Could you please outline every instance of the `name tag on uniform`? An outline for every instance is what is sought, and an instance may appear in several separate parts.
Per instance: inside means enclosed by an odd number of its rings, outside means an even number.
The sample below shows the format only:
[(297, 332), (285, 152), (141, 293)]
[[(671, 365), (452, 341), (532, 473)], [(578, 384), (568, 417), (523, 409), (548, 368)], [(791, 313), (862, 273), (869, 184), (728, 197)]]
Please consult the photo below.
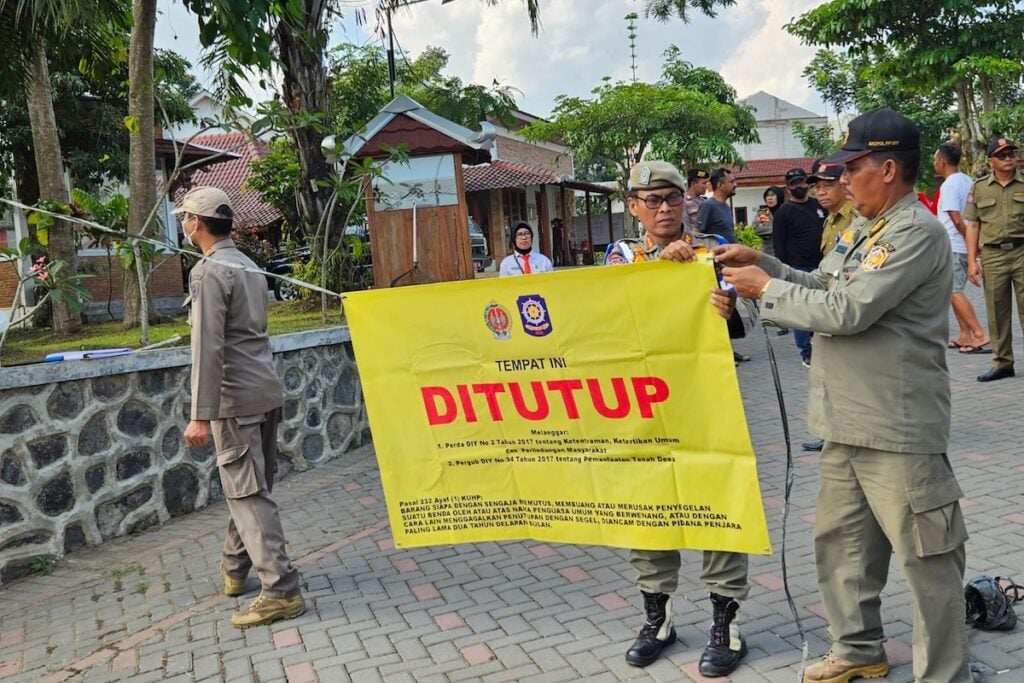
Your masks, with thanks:
[(848, 246), (844, 244), (840, 243), (835, 248), (835, 252), (839, 254), (845, 254), (848, 250)]

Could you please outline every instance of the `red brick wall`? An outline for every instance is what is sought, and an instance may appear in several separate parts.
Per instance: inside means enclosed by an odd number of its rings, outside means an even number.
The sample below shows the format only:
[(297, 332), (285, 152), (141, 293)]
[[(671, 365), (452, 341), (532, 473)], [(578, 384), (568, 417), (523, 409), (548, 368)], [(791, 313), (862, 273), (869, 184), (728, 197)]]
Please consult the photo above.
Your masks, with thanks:
[[(156, 263), (163, 263), (152, 275), (149, 284), (151, 295), (157, 297), (182, 295), (184, 291), (182, 280), (181, 259), (180, 255), (175, 255), (164, 262), (165, 256), (158, 256)], [(107, 272), (107, 261), (105, 255), (96, 257), (81, 257), (80, 262), (80, 272), (88, 273), (94, 276), (85, 281), (85, 287), (92, 294), (94, 302), (106, 301), (108, 285)], [(123, 272), (117, 257), (112, 257), (112, 271), (111, 300), (121, 300), (123, 296)]]
[(572, 172), (569, 154), (560, 155), (555, 151), (509, 137), (498, 135), (497, 140), (497, 156), (500, 160), (523, 163), (546, 168), (559, 173), (568, 174)]
[(18, 282), (16, 262), (12, 261), (4, 261), (0, 263), (0, 308), (8, 308), (12, 305), (13, 299)]

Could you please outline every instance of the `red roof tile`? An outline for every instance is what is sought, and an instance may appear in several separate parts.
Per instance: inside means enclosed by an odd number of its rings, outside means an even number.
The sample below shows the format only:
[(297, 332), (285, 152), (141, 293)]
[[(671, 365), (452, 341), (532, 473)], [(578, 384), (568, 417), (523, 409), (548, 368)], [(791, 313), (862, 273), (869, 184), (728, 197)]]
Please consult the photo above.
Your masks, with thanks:
[(266, 226), (282, 218), (281, 214), (273, 207), (263, 202), (257, 193), (245, 186), (250, 162), (267, 156), (267, 144), (261, 140), (251, 138), (247, 133), (237, 131), (228, 133), (199, 136), (191, 141), (198, 145), (234, 152), (240, 158), (209, 165), (192, 173), (192, 186), (213, 186), (222, 189), (231, 197), (236, 216), (235, 227), (240, 228), (256, 226)]
[(523, 187), (532, 185), (551, 184), (558, 184), (563, 181), (563, 177), (555, 172), (539, 167), (520, 163), (498, 160), (486, 165), (466, 167), (464, 171), (465, 192)]
[(785, 173), (790, 169), (799, 167), (809, 172), (814, 161), (813, 157), (796, 157), (752, 160), (747, 162), (747, 169), (734, 169), (733, 174), (739, 185), (744, 186), (769, 185), (783, 185)]

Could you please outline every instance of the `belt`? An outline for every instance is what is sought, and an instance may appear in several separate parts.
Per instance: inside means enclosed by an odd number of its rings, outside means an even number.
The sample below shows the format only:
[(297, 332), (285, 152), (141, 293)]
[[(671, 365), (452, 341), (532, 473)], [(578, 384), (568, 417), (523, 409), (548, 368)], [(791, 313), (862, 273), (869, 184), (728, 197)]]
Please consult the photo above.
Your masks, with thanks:
[(996, 242), (986, 243), (982, 246), (990, 248), (1004, 250), (1011, 250), (1019, 247), (1024, 246), (1024, 238), (1012, 238)]

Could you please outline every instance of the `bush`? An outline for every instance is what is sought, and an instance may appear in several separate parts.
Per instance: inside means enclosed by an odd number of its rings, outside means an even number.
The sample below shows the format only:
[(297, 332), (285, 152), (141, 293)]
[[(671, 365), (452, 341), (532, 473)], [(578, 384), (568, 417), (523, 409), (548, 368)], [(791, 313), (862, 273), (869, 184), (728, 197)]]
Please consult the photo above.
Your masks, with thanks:
[(735, 226), (736, 242), (755, 249), (760, 250), (762, 246), (762, 240), (754, 228), (746, 224), (740, 224)]

